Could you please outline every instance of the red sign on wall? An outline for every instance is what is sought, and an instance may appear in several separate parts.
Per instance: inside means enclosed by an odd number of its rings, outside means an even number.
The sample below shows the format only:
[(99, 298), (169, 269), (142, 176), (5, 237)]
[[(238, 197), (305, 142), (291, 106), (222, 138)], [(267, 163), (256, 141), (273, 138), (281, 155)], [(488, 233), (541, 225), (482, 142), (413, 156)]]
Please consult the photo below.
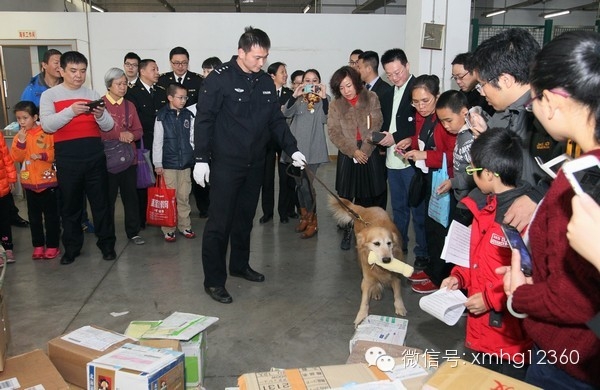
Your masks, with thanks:
[(21, 30), (18, 32), (20, 40), (21, 39), (35, 39), (37, 38), (36, 31), (34, 30)]

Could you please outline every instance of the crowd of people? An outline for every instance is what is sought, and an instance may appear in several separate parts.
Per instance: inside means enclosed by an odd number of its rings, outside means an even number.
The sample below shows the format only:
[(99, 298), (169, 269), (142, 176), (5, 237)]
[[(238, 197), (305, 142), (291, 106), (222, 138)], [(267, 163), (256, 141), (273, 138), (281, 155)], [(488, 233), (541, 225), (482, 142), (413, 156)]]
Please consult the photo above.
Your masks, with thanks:
[[(155, 174), (176, 192), (177, 226), (162, 226), (165, 242), (176, 241), (177, 233), (190, 240), (197, 236), (191, 225), (190, 197), (193, 193), (200, 218), (207, 218), (202, 234), (202, 258), (205, 293), (222, 304), (234, 301), (225, 286), (228, 275), (262, 283), (266, 277), (250, 267), (250, 237), (258, 202), (262, 198), (261, 225), (273, 220), (275, 171), (277, 166), (280, 191), (277, 210), (282, 224), (299, 217), (295, 230), (306, 240), (318, 234), (316, 194), (313, 181), (320, 165), (330, 161), (325, 132), (338, 150), (335, 183), (338, 196), (365, 207), (387, 207), (389, 195), (393, 219), (401, 235), (402, 250), (407, 257), (411, 220), (415, 239), (411, 288), (418, 293), (431, 293), (441, 288), (466, 290), (468, 315), (465, 344), (473, 352), (495, 355), (497, 360), (486, 367), (544, 388), (589, 389), (600, 387), (600, 296), (600, 249), (596, 235), (600, 214), (599, 199), (575, 194), (561, 170), (553, 179), (539, 165), (565, 152), (566, 141), (577, 143), (584, 156), (600, 157), (600, 35), (590, 32), (566, 32), (541, 48), (532, 35), (523, 29), (508, 29), (482, 42), (472, 53), (458, 54), (452, 62), (452, 77), (460, 90), (440, 91), (440, 79), (432, 74), (413, 76), (405, 51), (394, 47), (380, 56), (373, 51), (353, 50), (348, 63), (335, 71), (327, 85), (316, 68), (292, 72), (289, 89), (286, 64), (274, 61), (264, 73), (271, 42), (266, 32), (249, 26), (239, 39), (237, 54), (224, 64), (214, 56), (203, 62), (203, 75), (189, 71), (189, 52), (178, 46), (168, 54), (173, 71), (160, 75), (156, 61), (127, 52), (122, 69), (110, 68), (105, 76), (105, 96), (84, 86), (88, 62), (81, 53), (48, 51), (42, 62), (42, 72), (31, 80), (14, 110), (20, 128), (9, 151), (0, 135), (0, 232), (8, 263), (14, 261), (10, 224), (11, 190), (19, 175), (26, 195), (33, 248), (32, 259), (54, 259), (62, 253), (61, 264), (70, 264), (79, 256), (83, 243), (82, 221), (89, 201), (98, 246), (105, 260), (116, 259), (114, 218), (117, 193), (122, 197), (126, 238), (138, 246), (146, 242), (140, 235), (146, 224), (147, 186), (139, 186), (138, 150), (149, 150)], [(442, 259), (442, 250), (451, 222), (471, 226), (469, 267), (456, 266)], [(511, 250), (502, 230), (516, 228), (528, 243), (532, 261), (532, 273), (523, 273), (519, 251)], [(117, 168), (107, 147), (121, 148), (129, 163)], [(343, 228), (342, 251), (352, 248), (353, 226)], [(438, 173), (449, 179), (433, 186)], [(391, 85), (379, 77), (380, 64)], [(58, 247), (62, 227), (63, 253)], [(440, 212), (440, 197), (448, 199)], [(13, 160), (22, 164), (17, 173)]]

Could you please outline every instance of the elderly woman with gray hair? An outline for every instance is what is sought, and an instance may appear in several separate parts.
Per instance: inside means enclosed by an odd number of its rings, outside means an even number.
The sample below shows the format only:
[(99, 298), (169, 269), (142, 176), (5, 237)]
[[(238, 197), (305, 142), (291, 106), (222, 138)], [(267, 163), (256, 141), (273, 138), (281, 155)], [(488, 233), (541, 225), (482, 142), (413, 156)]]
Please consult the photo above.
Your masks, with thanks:
[[(109, 132), (102, 132), (101, 137), (105, 144), (105, 150), (107, 154), (108, 174), (109, 211), (114, 217), (117, 194), (120, 191), (124, 209), (124, 218), (126, 235), (135, 245), (141, 245), (145, 243), (144, 239), (139, 236), (140, 222), (137, 190), (136, 186), (137, 182), (135, 141), (139, 140), (142, 136), (143, 132), (142, 126), (135, 107), (130, 101), (124, 99), (128, 86), (125, 72), (118, 68), (110, 68), (104, 76), (105, 85), (108, 91), (102, 98), (105, 104), (106, 109), (114, 121), (114, 126)], [(130, 147), (133, 157), (130, 165), (112, 167), (111, 161), (115, 159), (110, 155), (109, 149), (125, 148)], [(120, 160), (128, 160), (125, 156)]]

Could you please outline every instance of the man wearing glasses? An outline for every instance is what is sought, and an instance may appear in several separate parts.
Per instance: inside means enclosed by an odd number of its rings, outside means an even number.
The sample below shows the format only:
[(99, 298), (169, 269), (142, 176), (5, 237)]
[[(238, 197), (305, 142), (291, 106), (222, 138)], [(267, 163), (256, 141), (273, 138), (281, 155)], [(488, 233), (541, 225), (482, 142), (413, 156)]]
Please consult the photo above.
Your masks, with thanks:
[[(513, 226), (520, 231), (528, 225), (538, 204), (546, 193), (550, 179), (536, 163), (534, 157), (539, 157), (544, 161), (548, 161), (563, 152), (564, 146), (553, 140), (534, 117), (526, 108), (530, 101), (529, 67), (534, 57), (540, 50), (540, 45), (530, 33), (523, 29), (513, 28), (502, 32), (481, 43), (474, 53), (474, 69), (478, 78), (477, 90), (496, 111), (487, 124), (483, 123), (483, 129), (505, 128), (513, 131), (520, 137), (524, 156), (522, 179), (530, 183), (533, 187), (526, 196), (522, 196), (513, 203), (504, 216), (504, 222)], [(474, 120), (481, 125), (480, 116)]]
[(184, 47), (174, 47), (169, 54), (169, 59), (172, 71), (163, 74), (159, 77), (158, 84), (166, 89), (173, 83), (178, 83), (184, 86), (188, 92), (188, 99), (185, 107), (197, 104), (198, 95), (204, 79), (198, 74), (188, 70), (189, 62), (189, 53)]
[(130, 52), (125, 55), (124, 60), (124, 64), (123, 69), (125, 73), (128, 83), (128, 87), (133, 87), (138, 79), (138, 69), (141, 59), (135, 52)]
[(491, 116), (495, 111), (493, 107), (489, 105), (485, 98), (477, 91), (476, 86), (478, 82), (477, 76), (473, 71), (472, 65), (473, 63), (473, 56), (471, 52), (458, 54), (451, 63), (452, 67), (452, 74), (451, 79), (454, 80), (462, 92), (464, 92), (467, 97), (469, 107), (479, 106), (480, 107)]
[(363, 52), (364, 51), (360, 49), (356, 49), (351, 52), (349, 59), (348, 65), (358, 71), (358, 63), (359, 57)]
[(378, 144), (387, 148), (386, 163), (394, 222), (402, 235), (403, 251), (407, 255), (408, 247), (408, 235), (411, 213), (413, 221), (416, 243), (414, 251), (415, 255), (414, 265), (416, 269), (425, 269), (429, 262), (424, 225), (425, 218), (423, 202), (417, 207), (409, 207), (408, 200), (409, 187), (415, 170), (402, 155), (395, 152), (396, 144), (403, 150), (410, 149), (411, 139), (415, 132), (415, 109), (411, 104), (412, 98), (411, 93), (415, 79), (410, 72), (410, 65), (404, 51), (400, 49), (392, 49), (385, 52), (380, 59), (384, 70), (393, 87), (381, 98), (381, 108), (383, 116), (382, 132), (387, 136)]

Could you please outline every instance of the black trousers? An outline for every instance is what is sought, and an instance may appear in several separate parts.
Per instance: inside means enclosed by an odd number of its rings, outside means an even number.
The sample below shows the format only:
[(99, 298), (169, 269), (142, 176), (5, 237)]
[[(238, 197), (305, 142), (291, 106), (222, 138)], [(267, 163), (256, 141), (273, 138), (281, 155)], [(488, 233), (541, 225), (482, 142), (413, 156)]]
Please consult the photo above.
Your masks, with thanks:
[(16, 206), (15, 203), (14, 198), (11, 191), (7, 196), (9, 198), (10, 206), (9, 204), (10, 214), (10, 220), (11, 222), (16, 221), (19, 217), (19, 210)]
[(28, 217), (29, 221), (33, 247), (39, 247), (58, 248), (60, 241), (60, 220), (59, 216), (57, 190), (56, 188), (49, 188), (41, 192), (37, 192), (26, 189), (25, 192), (28, 210)]
[(138, 198), (136, 185), (137, 177), (137, 166), (133, 165), (123, 171), (116, 174), (108, 173), (108, 185), (109, 207), (109, 212), (114, 221), (116, 199), (119, 191), (124, 209), (124, 217), (125, 231), (128, 239), (138, 235), (140, 230), (140, 224)]
[(203, 233), (202, 260), (205, 278), (204, 287), (221, 287), (225, 286), (227, 275), (226, 255), (228, 246), (230, 243), (230, 252), (229, 271), (241, 271), (249, 266), (250, 236), (258, 202), (263, 175), (264, 165), (245, 167), (234, 166), (213, 161), (211, 168), (211, 182), (209, 214)]
[(287, 171), (289, 164), (278, 162), (279, 183), (280, 187), (279, 191), (278, 206), (278, 214), (282, 217), (286, 217), (295, 213), (297, 206), (299, 209), (299, 202), (296, 190), (296, 180), (291, 176), (287, 174)]
[(207, 213), (210, 202), (209, 196), (210, 188), (208, 185), (204, 187), (201, 186), (196, 183), (193, 177), (193, 167), (191, 171), (192, 192), (195, 200), (196, 206), (200, 214)]
[(103, 253), (114, 249), (116, 238), (113, 218), (109, 211), (108, 184), (105, 155), (103, 153), (86, 160), (61, 159), (58, 155), (56, 162), (61, 210), (60, 211), (63, 227), (63, 235), (62, 239), (66, 255), (76, 256), (83, 246), (84, 236), (81, 226), (81, 221), (83, 209), (82, 199), (86, 194), (89, 201), (97, 238), (96, 244)]
[(13, 250), (12, 234), (10, 217), (11, 213), (11, 208), (12, 196), (7, 195), (0, 197), (0, 238), (2, 245), (5, 250)]
[[(427, 239), (427, 249), (430, 261), (427, 267), (424, 271), (436, 286), (440, 286), (442, 281), (449, 276), (454, 264), (446, 262), (441, 256), (449, 227), (447, 228), (428, 216), (428, 210), (429, 202), (431, 195), (430, 189), (424, 201), (425, 211), (425, 222), (424, 226)], [(456, 198), (450, 192), (450, 217), (452, 217), (457, 204)], [(429, 190), (431, 187), (432, 170), (426, 175), (427, 187)]]
[(275, 167), (277, 164), (277, 158), (281, 151), (276, 145), (270, 144), (267, 148), (262, 182), (261, 199), (261, 203), (263, 215), (272, 216), (274, 212), (274, 191)]

